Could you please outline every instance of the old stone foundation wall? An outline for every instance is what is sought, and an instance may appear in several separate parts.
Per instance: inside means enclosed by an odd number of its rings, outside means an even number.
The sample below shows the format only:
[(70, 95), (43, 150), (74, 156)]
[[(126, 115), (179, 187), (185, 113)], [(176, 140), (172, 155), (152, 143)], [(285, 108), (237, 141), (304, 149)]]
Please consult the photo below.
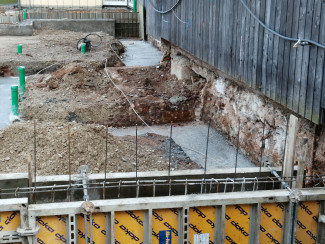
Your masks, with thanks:
[[(281, 105), (271, 100), (262, 94), (248, 87), (245, 83), (227, 75), (200, 60), (183, 50), (175, 46), (164, 40), (148, 39), (159, 47), (165, 54), (170, 54), (171, 58), (171, 72), (180, 79), (184, 77), (192, 76), (199, 76), (205, 79), (206, 83), (201, 93), (201, 103), (200, 112), (196, 114), (198, 119), (208, 122), (210, 121), (213, 126), (227, 137), (234, 145), (238, 145), (241, 150), (258, 165), (267, 161), (275, 165), (282, 165), (284, 158), (289, 116), (293, 114), (299, 118), (299, 127), (297, 136), (295, 157), (297, 163), (300, 158), (303, 145), (303, 140), (307, 139), (306, 171), (307, 175), (325, 173), (325, 127), (322, 125), (317, 125), (295, 114)], [(210, 150), (219, 150), (216, 148)]]

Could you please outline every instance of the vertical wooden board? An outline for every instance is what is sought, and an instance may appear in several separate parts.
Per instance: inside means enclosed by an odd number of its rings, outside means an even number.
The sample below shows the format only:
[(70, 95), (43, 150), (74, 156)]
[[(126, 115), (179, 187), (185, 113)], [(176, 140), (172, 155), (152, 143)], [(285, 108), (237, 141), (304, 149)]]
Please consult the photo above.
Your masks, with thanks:
[(116, 212), (115, 215), (115, 243), (122, 243), (120, 244), (126, 243), (130, 244), (135, 243), (139, 243), (143, 242), (143, 211), (127, 211), (123, 212)]
[(243, 12), (246, 11), (243, 6), (240, 2), (236, 1), (237, 9), (237, 18), (236, 25), (235, 44), (235, 49), (234, 53), (235, 55), (235, 59), (234, 66), (235, 64), (234, 70), (236, 71), (235, 76), (241, 79), (241, 44), (242, 28), (242, 24)]
[(209, 233), (209, 237), (210, 241), (211, 244), (214, 243), (215, 221), (215, 207), (194, 207), (189, 209), (189, 244), (194, 243), (194, 235), (197, 234)]
[(238, 38), (240, 38), (239, 47), (239, 75), (241, 80), (245, 79), (244, 74), (245, 51), (245, 33), (246, 27), (245, 22), (246, 24), (246, 18), (248, 18), (248, 14), (245, 8), (243, 7), (242, 6), (241, 23), (241, 29), (240, 34)]
[(67, 217), (65, 216), (47, 216), (45, 217), (36, 217), (36, 222), (40, 228), (40, 230), (38, 234), (37, 235), (37, 243), (47, 244), (56, 243), (67, 243), (67, 229), (66, 225)]
[[(262, 28), (256, 20), (252, 18), (252, 25), (254, 25), (254, 32), (252, 33), (253, 37), (252, 44), (252, 54), (251, 52), (252, 58), (251, 56), (252, 61), (251, 66), (252, 66), (251, 71), (251, 87), (255, 89), (258, 89), (257, 79), (258, 61), (259, 42), (260, 42), (259, 38), (259, 34), (260, 28)], [(259, 19), (260, 18), (261, 8), (261, 1), (257, 1), (256, 6), (256, 15)]]
[(250, 205), (230, 205), (226, 207), (226, 213), (225, 217), (226, 221), (225, 226), (225, 232), (226, 236), (225, 239), (225, 243), (234, 243), (232, 242), (243, 244), (248, 243), (249, 239), (249, 227), (250, 209)]
[(20, 213), (19, 211), (16, 211), (12, 212), (0, 212), (0, 233), (1, 235), (1, 231), (13, 231), (17, 229), (20, 225)]
[[(277, 35), (273, 35), (273, 52), (271, 70), (271, 87), (270, 91), (271, 97), (273, 100), (278, 101), (280, 100), (278, 95), (277, 92), (278, 79), (279, 79), (278, 75), (279, 47), (280, 39)], [(274, 26), (274, 30), (279, 33), (280, 31), (280, 27), (281, 23), (280, 22), (281, 18), (282, 4), (280, 4), (284, 1), (280, 0), (276, 0), (275, 5)]]
[[(299, 96), (303, 81), (302, 80), (303, 59), (303, 53), (305, 48), (298, 47), (297, 50), (296, 61), (296, 67), (294, 75), (295, 77), (294, 93), (295, 95), (293, 99), (293, 108), (292, 106), (293, 111), (299, 113), (299, 102), (300, 96)], [(299, 14), (298, 27), (298, 37), (300, 38), (304, 38), (305, 32), (306, 16), (307, 0), (300, 0)]]
[(213, 56), (215, 46), (213, 45), (215, 44), (214, 39), (215, 34), (216, 30), (216, 15), (215, 11), (216, 1), (212, 1), (210, 4), (209, 22), (210, 29), (209, 30), (209, 52), (208, 63), (212, 64), (213, 66), (214, 62), (214, 54)]
[[(310, 56), (311, 47), (307, 46), (306, 46), (304, 47), (303, 48), (302, 65), (301, 76), (301, 84), (299, 96), (299, 102), (298, 111), (300, 115), (305, 116), (306, 106), (307, 89), (308, 81), (308, 76), (309, 62), (311, 57)], [(314, 1), (307, 1), (305, 20), (304, 34), (305, 38), (311, 39), (312, 35), (312, 24), (314, 13)]]
[[(281, 104), (286, 105), (289, 103), (288, 97), (289, 83), (289, 74), (290, 56), (290, 52), (292, 48), (292, 43), (289, 41), (285, 41), (284, 44), (284, 55), (283, 59), (284, 59), (283, 63), (282, 74), (281, 95)], [(286, 26), (285, 35), (287, 36), (291, 36), (291, 32), (293, 19), (293, 14), (292, 16), (294, 5), (294, 1), (287, 1), (287, 9), (285, 25)]]
[[(306, 103), (305, 118), (309, 119), (310, 120), (312, 119), (312, 115), (314, 95), (314, 89), (316, 74), (316, 62), (317, 60), (318, 48), (314, 46), (313, 45), (310, 49), (309, 65), (308, 72), (306, 94)], [(320, 24), (321, 10), (321, 2), (319, 1), (314, 1), (313, 14), (311, 32), (311, 38), (312, 40), (319, 41)]]
[(301, 244), (307, 243), (309, 244), (313, 244), (317, 242), (318, 219), (320, 208), (320, 203), (316, 201), (312, 202), (300, 202), (298, 205), (297, 228), (296, 226), (296, 242), (294, 243)]
[[(96, 243), (105, 243), (106, 241), (106, 234), (110, 232), (106, 230), (106, 214), (104, 213), (97, 213), (92, 215), (92, 224), (93, 242)], [(84, 216), (85, 215), (82, 214), (78, 215), (78, 242), (80, 243), (84, 243), (85, 241), (85, 225)], [(87, 216), (87, 239), (90, 240), (90, 218), (91, 217)]]
[(281, 243), (282, 235), (283, 217), (284, 205), (281, 203), (271, 203), (267, 204), (262, 204), (261, 209), (261, 214), (260, 235), (260, 239), (259, 243), (263, 244), (274, 243)]
[(230, 72), (235, 78), (238, 75), (236, 62), (237, 46), (236, 42), (238, 38), (237, 33), (238, 14), (238, 9), (239, 3), (236, 1), (232, 1), (231, 3), (233, 7), (232, 14), (233, 12), (233, 20), (232, 27), (233, 25), (232, 32), (232, 36), (231, 45), (232, 49), (231, 58), (231, 72)]
[[(250, 44), (250, 40), (251, 34), (250, 34), (252, 27), (250, 22), (252, 17), (251, 16), (246, 10), (245, 12), (246, 16), (245, 25), (244, 45), (244, 60), (243, 65), (244, 63), (244, 72), (243, 76), (246, 83), (250, 86), (251, 86), (251, 81), (249, 73), (251, 72), (250, 69), (251, 69), (250, 64), (250, 56), (251, 56), (249, 48)], [(254, 4), (253, 1), (249, 0), (246, 0), (246, 3), (251, 10), (251, 11), (255, 12)]]
[[(313, 110), (312, 121), (315, 123), (319, 123), (321, 110), (321, 103), (325, 104), (325, 91), (324, 70), (324, 66), (325, 50), (320, 48), (318, 48), (317, 57), (316, 74), (313, 99), (314, 100), (313, 105)], [(320, 30), (322, 30), (324, 30), (325, 26), (325, 3), (323, 0), (322, 3), (321, 17), (320, 24)], [(324, 31), (320, 31), (319, 34), (319, 42), (325, 45), (325, 33)]]
[[(278, 103), (282, 103), (282, 91), (283, 87), (286, 91), (286, 79), (284, 79), (283, 74), (283, 70), (284, 62), (285, 64), (287, 58), (285, 55), (286, 50), (285, 47), (286, 41), (280, 37), (279, 41), (278, 54), (278, 61), (276, 75), (276, 94), (275, 98)], [(287, 30), (287, 26), (286, 21), (287, 17), (288, 1), (281, 1), (281, 9), (280, 20), (279, 33), (283, 35), (286, 35)]]
[[(267, 70), (268, 52), (269, 40), (270, 32), (266, 30), (265, 29), (263, 44), (263, 52), (262, 69), (261, 90), (266, 96), (267, 94), (267, 81), (268, 79), (267, 74)], [(264, 21), (266, 25), (269, 25), (271, 6), (271, 2), (273, 1), (266, 1), (265, 14), (265, 21)]]
[[(290, 53), (289, 60), (288, 82), (287, 99), (287, 101), (286, 106), (291, 109), (293, 108), (293, 104), (296, 99), (296, 94), (294, 94), (295, 80), (296, 59), (297, 48), (292, 48), (293, 43), (291, 43)], [(288, 12), (288, 16), (290, 14), (293, 16), (292, 19), (291, 33), (290, 36), (293, 37), (297, 37), (298, 31), (299, 12), (300, 0), (293, 3), (292, 13)]]
[(214, 47), (213, 51), (214, 57), (214, 61), (213, 65), (216, 67), (218, 67), (219, 62), (218, 49), (220, 48), (219, 45), (219, 40), (220, 30), (219, 32), (220, 24), (220, 20), (219, 22), (220, 14), (219, 16), (220, 2), (222, 1), (217, 1), (215, 5), (215, 9), (214, 9), (216, 17), (215, 29), (214, 38)]
[[(273, 59), (274, 42), (276, 38), (275, 34), (269, 33), (268, 38), (267, 54), (266, 71), (266, 90), (265, 94), (269, 97), (273, 97), (275, 95), (272, 93), (274, 89), (273, 88), (272, 69), (274, 60)], [(274, 30), (275, 21), (275, 17), (276, 1), (274, 0), (275, 1), (270, 1), (270, 7), (269, 20), (267, 24), (268, 25), (270, 29)]]
[(159, 244), (159, 231), (170, 230), (172, 231), (172, 243), (178, 243), (178, 226), (179, 216), (178, 209), (158, 209), (152, 211), (152, 244)]

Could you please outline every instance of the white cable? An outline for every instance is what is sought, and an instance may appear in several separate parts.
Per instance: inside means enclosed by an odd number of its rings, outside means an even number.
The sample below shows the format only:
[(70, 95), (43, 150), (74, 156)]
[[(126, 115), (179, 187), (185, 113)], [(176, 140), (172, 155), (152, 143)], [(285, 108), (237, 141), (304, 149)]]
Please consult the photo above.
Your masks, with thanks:
[(173, 13), (178, 20), (182, 23), (186, 24), (188, 23), (184, 21), (179, 18), (176, 14), (174, 10), (172, 10)]
[(148, 0), (155, 12), (157, 12), (161, 14), (166, 14), (170, 12), (180, 4), (181, 0), (177, 0), (179, 1), (170, 9), (165, 11), (159, 10), (156, 8), (154, 6), (151, 0)]

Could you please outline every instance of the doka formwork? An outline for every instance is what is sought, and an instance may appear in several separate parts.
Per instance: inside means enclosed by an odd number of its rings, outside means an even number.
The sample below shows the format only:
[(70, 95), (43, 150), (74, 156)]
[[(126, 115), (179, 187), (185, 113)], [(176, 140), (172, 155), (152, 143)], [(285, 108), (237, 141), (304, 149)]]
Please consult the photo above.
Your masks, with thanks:
[[(1, 216), (4, 223), (0, 227), (7, 227), (4, 221), (17, 224), (12, 229), (0, 232), (0, 243), (10, 243), (14, 241), (26, 243), (85, 243), (85, 239), (89, 239), (90, 243), (149, 243), (158, 243), (157, 233), (162, 230), (172, 230), (174, 234), (173, 243), (193, 243), (194, 235), (199, 233), (208, 233), (210, 237), (210, 243), (259, 243), (263, 238), (263, 243), (291, 243), (296, 238), (304, 241), (309, 238), (311, 242), (301, 242), (305, 243), (317, 243), (312, 238), (316, 239), (318, 233), (318, 243), (322, 243), (323, 217), (325, 192), (323, 188), (297, 190), (293, 193), (287, 190), (274, 190), (201, 194), (199, 189), (197, 194), (170, 196), (168, 191), (167, 196), (153, 197), (140, 197), (120, 199), (102, 200), (90, 200), (94, 205), (93, 210), (83, 215), (81, 206), (85, 201), (60, 202), (43, 204), (28, 204), (28, 198), (4, 199), (0, 201)], [(133, 181), (134, 177), (133, 173), (115, 175), (115, 180)], [(152, 179), (162, 172), (139, 173), (142, 178)], [(198, 176), (197, 172), (177, 172), (172, 177), (191, 176)], [(275, 229), (268, 229), (267, 220), (269, 215), (273, 215), (273, 225), (282, 226)], [(238, 171), (247, 176), (254, 173), (250, 168)], [(88, 177), (96, 181), (103, 179), (100, 175), (92, 175)], [(47, 178), (53, 184), (53, 177), (38, 178), (39, 182)], [(60, 182), (66, 176), (61, 176), (56, 179), (56, 183)], [(242, 236), (235, 235), (239, 228)], [(302, 215), (306, 211), (312, 215)], [(160, 219), (166, 220), (164, 226)], [(17, 176), (14, 182), (20, 182)], [(88, 225), (87, 234), (84, 229)], [(241, 236), (241, 241), (235, 240)], [(267, 169), (262, 168), (265, 174)], [(17, 186), (16, 197), (19, 190)], [(128, 226), (133, 221), (134, 225)], [(321, 220), (316, 223), (315, 219)], [(23, 182), (27, 182), (26, 178)]]
[[(129, 243), (141, 243), (131, 241), (138, 238), (143, 243), (158, 243), (153, 232), (158, 216), (164, 216), (161, 211), (167, 209), (176, 209), (178, 213), (177, 226), (168, 228), (178, 231), (178, 241), (172, 243), (193, 243), (194, 228), (200, 229), (193, 221), (193, 214), (202, 216), (209, 210), (215, 212), (213, 221), (215, 227), (209, 236), (213, 236), (213, 243), (226, 243), (237, 238), (229, 233), (228, 218), (236, 219), (236, 225), (243, 229), (248, 230), (248, 238), (233, 243), (259, 243), (260, 237), (265, 234), (260, 231), (263, 220), (260, 215), (266, 210), (263, 206), (275, 204), (282, 204), (284, 208), (280, 243), (291, 243), (295, 239), (297, 226), (294, 207), (296, 203), (290, 200), (290, 193), (286, 190), (276, 190), (272, 191), (260, 191), (253, 194), (249, 192), (209, 194), (148, 198), (104, 200), (92, 201), (95, 207), (93, 212), (89, 216), (89, 225), (94, 227), (89, 229), (87, 237), (93, 236), (94, 241), (90, 240), (90, 243), (127, 243), (118, 241), (121, 236), (117, 222), (121, 223), (127, 221), (129, 216), (133, 214), (133, 218), (138, 218), (144, 224), (138, 225), (138, 230), (128, 226), (127, 230), (132, 233)], [(27, 199), (14, 199), (17, 201), (0, 200), (1, 211), (21, 211), (20, 218), (25, 227), (24, 231), (20, 227), (20, 234), (24, 235), (28, 231), (27, 225), (30, 229), (29, 233), (36, 231), (39, 224), (41, 229), (37, 236), (30, 235), (28, 242), (26, 237), (20, 236), (14, 231), (10, 232), (12, 237), (5, 239), (1, 232), (1, 243), (10, 243), (14, 241), (26, 243), (55, 243), (56, 237), (61, 236), (69, 243), (84, 243), (84, 238), (79, 237), (84, 234), (84, 228), (78, 228), (82, 219), (80, 218), (82, 202), (72, 202), (66, 205), (56, 203), (44, 204), (32, 204), (27, 206)], [(300, 200), (298, 204), (303, 203), (305, 207), (315, 201), (322, 201), (322, 212), (324, 208), (325, 193), (323, 189), (299, 190)], [(53, 216), (65, 219), (66, 224), (62, 224), (65, 231), (55, 233), (59, 226), (47, 221), (53, 219)], [(240, 215), (244, 216), (246, 211), (249, 217), (248, 227), (238, 221)], [(324, 223), (319, 223), (317, 230), (309, 231), (322, 233)], [(95, 228), (101, 224), (101, 232), (105, 231), (106, 235), (99, 235)], [(40, 241), (41, 235), (45, 236), (48, 231), (48, 242)], [(103, 214), (104, 224), (99, 221), (98, 214)], [(268, 230), (270, 237), (274, 233)], [(312, 241), (303, 243), (317, 243)], [(306, 222), (304, 227), (309, 228)], [(273, 243), (278, 243), (274, 238)], [(130, 215), (124, 215), (127, 211)], [(28, 220), (22, 216), (28, 216)], [(53, 235), (49, 235), (53, 229)]]

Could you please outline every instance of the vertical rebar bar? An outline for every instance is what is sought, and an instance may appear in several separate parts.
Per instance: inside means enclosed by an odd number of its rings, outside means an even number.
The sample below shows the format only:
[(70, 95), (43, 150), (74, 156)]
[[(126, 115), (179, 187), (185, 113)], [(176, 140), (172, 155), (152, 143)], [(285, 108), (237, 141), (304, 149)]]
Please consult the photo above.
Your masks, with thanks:
[(263, 129), (262, 133), (261, 144), (262, 142), (261, 149), (260, 162), (259, 173), (259, 177), (261, 177), (261, 175), (262, 161), (263, 155), (265, 144), (265, 140), (264, 136), (265, 132), (266, 119), (264, 119)]
[(138, 179), (138, 126), (136, 123), (136, 179)]
[(69, 185), (71, 185), (71, 159), (70, 155), (71, 153), (70, 149), (71, 151), (70, 144), (71, 146), (70, 139), (70, 124), (68, 124), (68, 162), (69, 178)]
[(168, 176), (169, 181), (170, 179), (171, 162), (172, 148), (172, 131), (173, 125), (171, 120), (170, 129), (170, 136), (169, 140), (170, 138), (169, 149), (169, 161)]
[[(208, 129), (207, 135), (206, 146), (205, 160), (204, 171), (204, 184), (205, 186), (206, 175), (207, 167), (208, 153), (209, 137), (211, 123), (211, 119), (209, 120)], [(206, 193), (206, 187), (204, 187), (205, 191)]]
[[(36, 146), (37, 148), (36, 137), (36, 120), (34, 120), (34, 185), (36, 188), (37, 169), (36, 162), (37, 164), (37, 160), (36, 158), (37, 154), (36, 150), (37, 150)], [(33, 196), (35, 204), (36, 203), (36, 199), (34, 194)]]
[(103, 191), (103, 199), (105, 199), (105, 187), (107, 176), (107, 171), (108, 155), (108, 128), (106, 128), (106, 133), (105, 148), (105, 162), (104, 171), (105, 169), (104, 176)]
[[(240, 137), (241, 123), (239, 119), (238, 124), (238, 129), (237, 136), (236, 149), (235, 162), (235, 166), (234, 181), (235, 183), (237, 176), (237, 172), (238, 162), (238, 158), (240, 143)], [(234, 184), (233, 186), (233, 191), (234, 189)]]

